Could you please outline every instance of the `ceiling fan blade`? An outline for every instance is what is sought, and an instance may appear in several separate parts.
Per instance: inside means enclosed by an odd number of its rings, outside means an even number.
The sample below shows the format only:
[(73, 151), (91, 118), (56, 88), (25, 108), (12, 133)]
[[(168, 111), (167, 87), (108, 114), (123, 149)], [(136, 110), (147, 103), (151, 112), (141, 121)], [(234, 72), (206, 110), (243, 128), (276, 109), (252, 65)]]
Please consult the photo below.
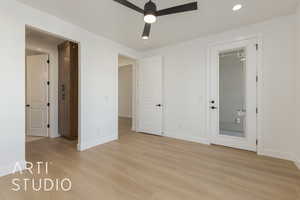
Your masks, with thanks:
[(135, 5), (130, 2), (126, 0), (112, 0), (119, 3), (138, 12), (144, 14), (144, 10)]
[(156, 15), (159, 16), (161, 16), (173, 14), (183, 12), (197, 10), (198, 8), (198, 4), (197, 2), (194, 2), (190, 3), (182, 5), (169, 8), (157, 11)]
[(145, 23), (145, 24), (142, 36), (143, 39), (149, 39), (151, 27), (151, 24), (147, 23)]

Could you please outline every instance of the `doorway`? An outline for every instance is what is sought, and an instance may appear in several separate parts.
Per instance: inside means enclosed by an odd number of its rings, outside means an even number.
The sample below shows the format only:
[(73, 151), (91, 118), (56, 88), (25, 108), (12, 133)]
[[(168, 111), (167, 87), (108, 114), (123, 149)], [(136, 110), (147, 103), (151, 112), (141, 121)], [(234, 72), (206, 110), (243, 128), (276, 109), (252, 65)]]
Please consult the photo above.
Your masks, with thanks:
[(119, 134), (119, 138), (130, 133), (135, 130), (135, 124), (136, 116), (135, 111), (136, 105), (135, 96), (136, 92), (135, 83), (135, 78), (136, 60), (127, 56), (119, 55), (118, 58), (118, 120)]
[(118, 115), (119, 119), (119, 137), (131, 131), (154, 135), (163, 135), (163, 74), (162, 57), (158, 56), (136, 60), (119, 54), (118, 60), (119, 64), (118, 72), (119, 88), (118, 92), (119, 98), (119, 111)]
[(256, 39), (250, 39), (215, 45), (210, 48), (210, 71), (209, 90), (210, 92), (209, 107), (210, 120), (209, 129), (211, 136), (211, 143), (230, 147), (252, 151), (257, 151), (257, 63), (258, 53), (257, 48), (258, 40)]
[[(26, 25), (26, 113), (26, 142), (28, 143), (42, 139), (63, 137), (61, 138), (65, 140), (71, 138), (75, 148), (77, 148), (78, 124), (78, 112), (79, 102), (78, 87), (79, 83), (78, 78), (78, 44), (67, 39)], [(71, 128), (66, 131), (60, 127), (63, 121), (66, 125), (68, 120), (74, 129)], [(71, 102), (66, 104), (68, 106), (62, 106), (62, 99)], [(63, 112), (68, 114), (62, 116), (67, 116), (63, 120), (61, 116)], [(73, 132), (76, 133), (76, 136), (67, 137)]]

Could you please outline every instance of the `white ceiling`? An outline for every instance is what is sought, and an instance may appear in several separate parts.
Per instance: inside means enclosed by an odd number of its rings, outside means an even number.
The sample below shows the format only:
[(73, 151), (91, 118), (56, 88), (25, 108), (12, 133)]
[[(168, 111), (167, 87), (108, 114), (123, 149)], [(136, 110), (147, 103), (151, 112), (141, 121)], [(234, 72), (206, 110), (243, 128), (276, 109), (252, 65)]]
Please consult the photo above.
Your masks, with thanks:
[(34, 28), (28, 27), (26, 27), (26, 43), (29, 43), (36, 40), (46, 42), (47, 44), (58, 45), (67, 40), (65, 39), (55, 35), (53, 35), (49, 33), (44, 32)]
[(126, 66), (134, 63), (136, 61), (133, 59), (125, 56), (119, 55), (118, 58), (118, 63), (119, 67)]
[[(298, 0), (198, 0), (200, 10), (191, 12), (161, 17), (157, 20), (159, 21), (152, 26), (151, 37), (148, 41), (141, 40), (141, 35), (144, 24), (142, 15), (117, 3), (112, 0), (42, 0), (17, 0), (33, 7), (49, 13), (72, 23), (80, 26), (90, 31), (128, 46), (137, 50), (144, 50), (164, 46), (223, 31), (245, 25), (255, 23), (278, 16), (292, 14), (295, 10)], [(159, 9), (161, 9), (190, 2), (194, 0), (153, 0), (157, 5)], [(243, 9), (234, 13), (231, 8), (238, 2), (244, 5)], [(128, 0), (142, 7), (148, 0)]]

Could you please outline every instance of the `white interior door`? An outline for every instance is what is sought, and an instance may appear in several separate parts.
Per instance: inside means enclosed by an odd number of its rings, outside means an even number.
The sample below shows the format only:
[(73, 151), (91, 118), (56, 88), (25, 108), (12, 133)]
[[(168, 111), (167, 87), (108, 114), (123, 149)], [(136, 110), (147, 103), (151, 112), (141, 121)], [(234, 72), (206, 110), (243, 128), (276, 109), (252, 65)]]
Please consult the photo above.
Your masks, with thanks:
[(27, 135), (34, 136), (41, 136), (48, 137), (48, 127), (47, 129), (48, 121), (48, 84), (47, 86), (48, 78), (48, 65), (47, 61), (48, 59), (48, 55), (36, 55), (32, 56), (27, 56), (26, 61), (26, 85), (27, 89), (26, 93), (26, 131)]
[(138, 64), (138, 118), (138, 131), (141, 132), (158, 135), (162, 135), (162, 116), (163, 110), (162, 87), (162, 80), (163, 76), (162, 67), (162, 57), (153, 57), (140, 60)]
[(215, 144), (252, 151), (256, 151), (257, 147), (257, 84), (256, 80), (257, 74), (257, 47), (256, 49), (257, 39), (250, 39), (236, 42), (213, 46), (210, 50), (210, 125), (210, 129), (212, 137), (212, 143)]

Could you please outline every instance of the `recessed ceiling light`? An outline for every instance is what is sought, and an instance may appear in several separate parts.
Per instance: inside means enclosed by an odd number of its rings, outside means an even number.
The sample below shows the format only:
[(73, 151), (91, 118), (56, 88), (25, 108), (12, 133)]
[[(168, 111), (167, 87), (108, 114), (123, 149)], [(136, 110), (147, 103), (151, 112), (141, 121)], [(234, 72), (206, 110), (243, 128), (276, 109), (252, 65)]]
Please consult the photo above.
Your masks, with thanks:
[(240, 4), (235, 5), (232, 9), (233, 11), (237, 11), (241, 9), (243, 6)]

